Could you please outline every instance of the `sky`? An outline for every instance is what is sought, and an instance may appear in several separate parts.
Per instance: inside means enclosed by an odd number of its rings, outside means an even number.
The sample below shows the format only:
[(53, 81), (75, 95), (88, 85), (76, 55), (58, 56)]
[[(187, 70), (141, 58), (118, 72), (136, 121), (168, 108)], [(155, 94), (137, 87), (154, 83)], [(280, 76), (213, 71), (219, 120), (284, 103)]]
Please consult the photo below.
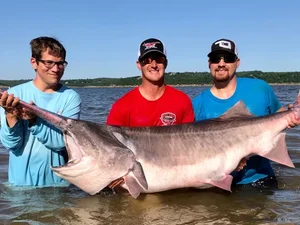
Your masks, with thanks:
[(49, 36), (57, 38), (65, 47), (67, 51), (67, 60), (69, 64), (65, 71), (63, 79), (79, 79), (107, 77), (112, 78), (139, 76), (140, 72), (136, 66), (138, 47), (141, 42), (148, 38), (157, 38), (163, 41), (166, 46), (169, 62), (166, 72), (208, 72), (207, 57), (212, 43), (221, 38), (232, 39), (236, 44), (241, 62), (238, 71), (260, 70), (265, 72), (276, 71), (284, 72), (289, 71), (300, 71), (300, 0), (294, 0), (229, 0), (225, 1), (215, 0), (74, 0), (10, 0), (0, 2), (0, 63), (1, 67), (0, 78), (6, 80), (35, 78), (35, 74), (30, 64), (31, 53), (29, 43), (34, 38), (41, 36)]

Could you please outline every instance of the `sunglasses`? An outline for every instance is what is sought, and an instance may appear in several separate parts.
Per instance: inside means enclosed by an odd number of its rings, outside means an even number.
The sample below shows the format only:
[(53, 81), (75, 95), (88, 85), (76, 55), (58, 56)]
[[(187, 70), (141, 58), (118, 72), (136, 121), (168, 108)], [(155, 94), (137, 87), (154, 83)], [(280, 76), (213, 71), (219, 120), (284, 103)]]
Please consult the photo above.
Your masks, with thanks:
[(144, 65), (149, 64), (150, 64), (155, 60), (156, 63), (161, 64), (166, 62), (166, 58), (164, 56), (161, 56), (157, 57), (146, 57), (141, 59), (140, 62), (141, 63)]
[(232, 63), (236, 62), (237, 58), (235, 55), (212, 55), (214, 56), (210, 56), (209, 59), (210, 63), (214, 63), (213, 64), (218, 63), (222, 60), (220, 59), (223, 59), (225, 63)]
[(46, 68), (51, 69), (56, 65), (57, 65), (59, 69), (63, 69), (67, 67), (68, 63), (69, 62), (64, 61), (60, 61), (56, 62), (51, 60), (45, 60), (37, 59), (39, 60), (35, 60), (44, 64)]

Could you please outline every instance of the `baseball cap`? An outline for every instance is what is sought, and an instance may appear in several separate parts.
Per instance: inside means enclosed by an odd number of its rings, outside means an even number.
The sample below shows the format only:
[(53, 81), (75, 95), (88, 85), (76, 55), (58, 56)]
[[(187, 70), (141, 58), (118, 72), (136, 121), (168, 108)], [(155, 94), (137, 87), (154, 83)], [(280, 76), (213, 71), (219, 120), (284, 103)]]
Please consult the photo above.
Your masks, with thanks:
[(139, 45), (138, 56), (138, 60), (139, 60), (145, 56), (147, 54), (151, 52), (157, 52), (161, 54), (167, 58), (166, 48), (165, 47), (162, 41), (158, 39), (152, 38), (150, 38), (145, 40)]
[(211, 51), (207, 56), (209, 57), (214, 53), (218, 51), (225, 51), (235, 55), (238, 57), (238, 54), (236, 46), (234, 42), (228, 39), (220, 39), (216, 41), (211, 45)]

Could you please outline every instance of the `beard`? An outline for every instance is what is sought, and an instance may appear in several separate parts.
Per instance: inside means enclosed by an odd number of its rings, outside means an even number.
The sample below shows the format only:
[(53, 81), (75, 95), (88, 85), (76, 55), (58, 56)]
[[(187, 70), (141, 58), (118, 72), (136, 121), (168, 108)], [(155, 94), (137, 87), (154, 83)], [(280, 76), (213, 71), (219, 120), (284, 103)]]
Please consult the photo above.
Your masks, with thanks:
[(230, 76), (228, 74), (223, 76), (218, 76), (214, 77), (215, 82), (228, 82), (230, 80)]
[(215, 82), (225, 82), (229, 81), (231, 76), (230, 75), (228, 72), (228, 70), (226, 70), (221, 74), (220, 75), (218, 71), (216, 71), (214, 78)]
[(214, 82), (215, 84), (217, 83), (221, 85), (226, 85), (235, 77), (236, 73), (235, 70), (232, 74), (227, 70), (225, 70), (224, 73), (220, 74), (219, 74), (217, 70), (215, 74), (213, 77)]

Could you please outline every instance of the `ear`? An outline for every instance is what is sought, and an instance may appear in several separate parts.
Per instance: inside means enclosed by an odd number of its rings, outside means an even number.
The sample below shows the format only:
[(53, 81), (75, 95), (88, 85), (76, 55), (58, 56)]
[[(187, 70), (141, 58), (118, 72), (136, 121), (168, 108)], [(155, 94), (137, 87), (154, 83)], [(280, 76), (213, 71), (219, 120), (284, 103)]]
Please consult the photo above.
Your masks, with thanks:
[(36, 70), (38, 65), (38, 64), (35, 58), (31, 57), (30, 62), (32, 66), (33, 69)]
[(208, 60), (208, 67), (210, 70), (210, 64), (211, 66), (210, 60)]
[(166, 59), (165, 64), (164, 63), (165, 66), (165, 70), (167, 68), (168, 64), (168, 60)]
[(238, 58), (236, 62), (237, 62), (237, 69), (239, 67), (240, 63), (240, 59)]
[(142, 67), (139, 61), (136, 61), (137, 68), (140, 70), (142, 69)]

